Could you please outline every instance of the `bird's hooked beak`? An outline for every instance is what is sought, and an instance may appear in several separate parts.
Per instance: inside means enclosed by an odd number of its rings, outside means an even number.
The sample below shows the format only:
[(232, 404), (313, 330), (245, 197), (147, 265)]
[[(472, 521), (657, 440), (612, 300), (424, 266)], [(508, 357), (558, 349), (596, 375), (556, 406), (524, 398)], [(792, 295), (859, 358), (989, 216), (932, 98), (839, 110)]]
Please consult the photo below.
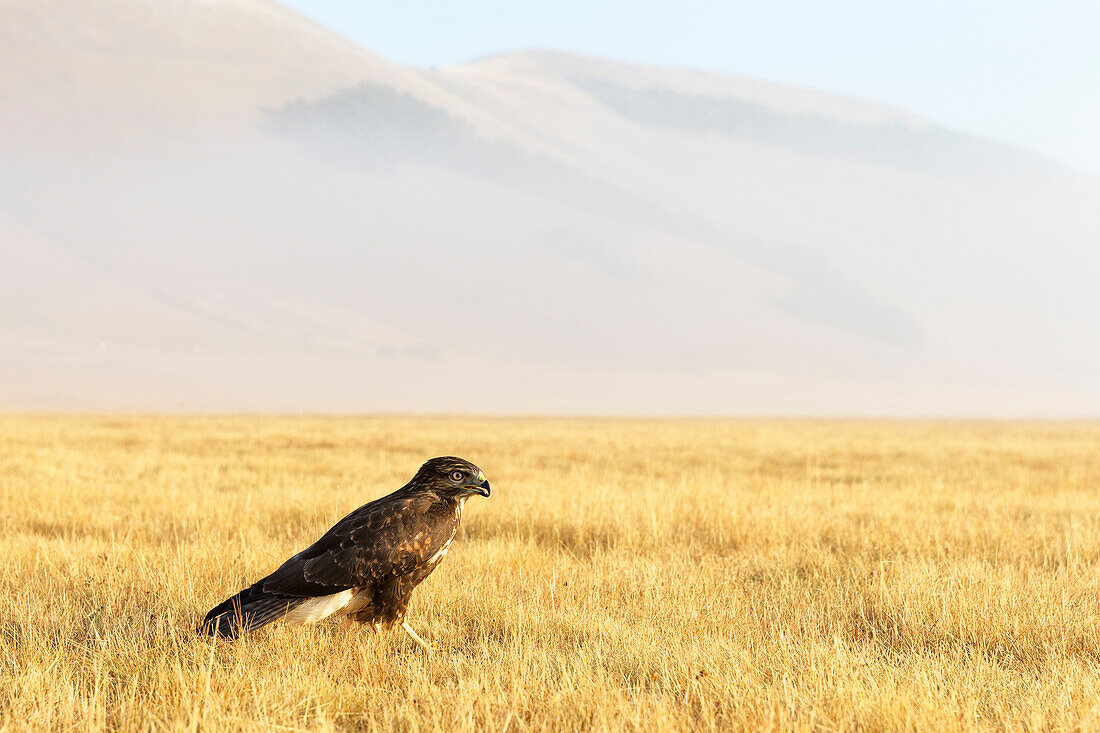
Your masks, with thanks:
[(479, 472), (476, 485), (472, 484), (464, 486), (463, 488), (473, 493), (486, 497), (490, 497), (490, 484), (483, 472)]

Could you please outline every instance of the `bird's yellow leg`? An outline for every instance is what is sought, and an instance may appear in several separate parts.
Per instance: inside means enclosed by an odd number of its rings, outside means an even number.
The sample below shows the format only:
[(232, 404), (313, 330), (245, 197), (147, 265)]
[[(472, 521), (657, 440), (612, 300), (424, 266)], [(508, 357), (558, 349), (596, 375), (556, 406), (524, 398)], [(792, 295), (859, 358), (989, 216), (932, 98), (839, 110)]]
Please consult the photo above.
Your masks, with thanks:
[(403, 620), (403, 628), (406, 633), (427, 652), (431, 651), (430, 647), (411, 627), (406, 620)]

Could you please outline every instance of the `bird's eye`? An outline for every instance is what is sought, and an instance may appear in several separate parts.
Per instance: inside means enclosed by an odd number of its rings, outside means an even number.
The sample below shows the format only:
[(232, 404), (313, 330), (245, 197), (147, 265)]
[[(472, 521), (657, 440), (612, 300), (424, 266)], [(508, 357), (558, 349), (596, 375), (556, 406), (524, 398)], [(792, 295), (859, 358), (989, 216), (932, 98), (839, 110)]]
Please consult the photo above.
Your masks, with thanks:
[(463, 475), (461, 471), (454, 471), (451, 475), (452, 480), (458, 482), (463, 479)]

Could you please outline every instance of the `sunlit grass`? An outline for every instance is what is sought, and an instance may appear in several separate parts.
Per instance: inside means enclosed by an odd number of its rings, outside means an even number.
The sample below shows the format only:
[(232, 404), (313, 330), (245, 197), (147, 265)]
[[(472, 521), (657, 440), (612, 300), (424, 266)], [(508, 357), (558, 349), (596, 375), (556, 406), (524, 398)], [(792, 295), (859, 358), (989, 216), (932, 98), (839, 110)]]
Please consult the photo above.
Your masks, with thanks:
[[(1100, 728), (1100, 426), (1093, 424), (1016, 424), (717, 421), (294, 418), (0, 417), (0, 513), (6, 533), (0, 548), (0, 715), (9, 729), (504, 729), (1088, 729)], [(468, 503), (462, 535), (441, 567), (414, 595), (409, 622), (436, 647), (429, 656), (395, 632), (382, 637), (335, 622), (310, 628), (271, 627), (238, 641), (213, 643), (192, 633), (206, 610), (299, 550), (353, 508), (401, 485), (427, 457), (457, 453), (479, 464), (493, 483), (493, 498)]]

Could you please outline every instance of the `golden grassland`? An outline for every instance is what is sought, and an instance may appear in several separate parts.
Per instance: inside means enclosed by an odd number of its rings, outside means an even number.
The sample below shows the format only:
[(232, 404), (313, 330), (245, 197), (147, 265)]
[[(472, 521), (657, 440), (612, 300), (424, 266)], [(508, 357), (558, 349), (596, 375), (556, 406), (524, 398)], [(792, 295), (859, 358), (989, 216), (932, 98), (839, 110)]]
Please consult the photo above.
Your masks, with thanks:
[[(1100, 729), (1100, 424), (199, 417), (0, 417), (0, 568), (0, 713), (3, 729), (371, 730), (854, 729)], [(462, 533), (442, 566), (414, 595), (409, 621), (435, 648), (428, 655), (396, 631), (381, 636), (337, 621), (304, 628), (273, 626), (236, 641), (211, 642), (192, 633), (207, 608), (274, 568), (354, 508), (403, 484), (426, 457), (458, 454), (480, 464), (495, 487), (491, 499), (469, 501)]]

